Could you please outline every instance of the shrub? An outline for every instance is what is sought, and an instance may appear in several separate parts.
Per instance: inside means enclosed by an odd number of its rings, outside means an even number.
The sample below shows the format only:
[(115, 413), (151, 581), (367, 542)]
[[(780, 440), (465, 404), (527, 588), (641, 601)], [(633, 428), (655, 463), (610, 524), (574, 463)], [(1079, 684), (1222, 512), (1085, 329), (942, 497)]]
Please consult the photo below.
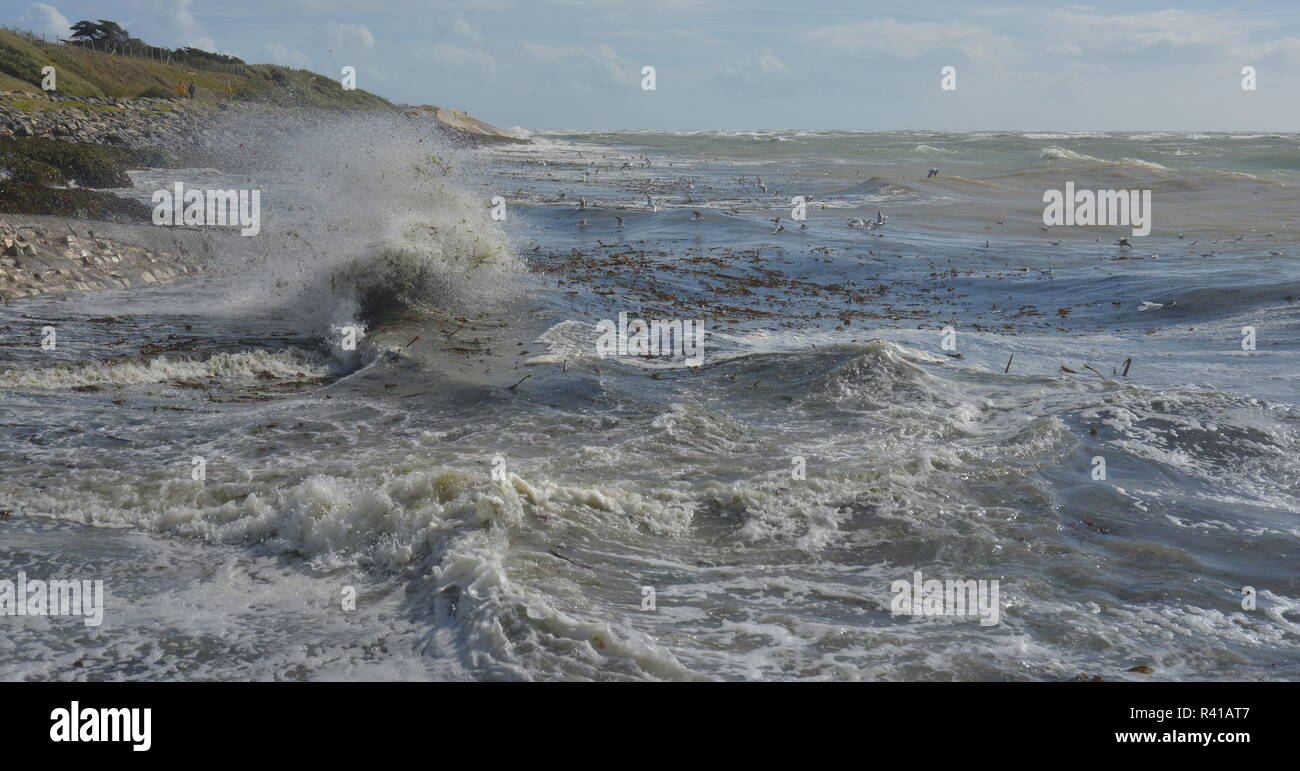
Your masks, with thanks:
[(166, 89), (156, 85), (151, 85), (138, 94), (138, 98), (145, 98), (172, 99), (175, 95)]

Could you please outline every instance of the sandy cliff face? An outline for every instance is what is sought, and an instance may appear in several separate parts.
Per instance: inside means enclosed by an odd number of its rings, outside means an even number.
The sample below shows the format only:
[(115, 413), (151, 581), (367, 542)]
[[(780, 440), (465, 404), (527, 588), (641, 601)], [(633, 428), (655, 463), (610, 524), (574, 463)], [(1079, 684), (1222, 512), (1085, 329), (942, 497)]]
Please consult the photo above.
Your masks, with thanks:
[(444, 127), (467, 138), (485, 142), (527, 142), (509, 133), (468, 115), (465, 111), (457, 109), (447, 109), (432, 105), (419, 105), (406, 108), (404, 112), (409, 115), (431, 117)]

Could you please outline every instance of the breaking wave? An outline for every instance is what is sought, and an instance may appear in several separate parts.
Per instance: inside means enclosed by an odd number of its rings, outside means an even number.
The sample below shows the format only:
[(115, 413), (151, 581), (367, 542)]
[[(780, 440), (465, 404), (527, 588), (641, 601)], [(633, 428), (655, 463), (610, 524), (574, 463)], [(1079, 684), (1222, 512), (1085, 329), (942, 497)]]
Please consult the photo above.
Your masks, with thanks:
[(234, 284), (222, 311), (232, 315), (258, 311), (289, 312), (318, 328), (404, 309), (447, 311), (501, 304), (513, 295), (520, 264), (500, 223), (491, 219), (490, 194), (476, 192), (473, 154), (441, 137), (431, 122), (397, 113), (305, 123), (287, 132), (284, 127), (240, 126), (235, 134), (256, 148), (257, 167), (249, 178), (263, 189), (263, 235), (235, 241), (219, 268)]
[(1045, 160), (1063, 160), (1092, 162), (1111, 165), (1124, 166), (1149, 170), (1168, 170), (1168, 168), (1160, 164), (1133, 158), (1122, 158), (1117, 161), (1113, 161), (1081, 153), (1057, 146), (1049, 146), (1040, 151), (1039, 158)]
[(288, 380), (318, 379), (326, 376), (327, 368), (307, 358), (302, 354), (285, 350), (274, 352), (258, 350), (238, 353), (218, 353), (206, 358), (155, 356), (149, 359), (40, 367), (22, 366), (0, 371), (0, 389), (22, 390), (27, 389), (61, 390), (92, 387), (144, 385), (178, 380), (189, 381), (217, 379), (225, 383), (263, 379)]

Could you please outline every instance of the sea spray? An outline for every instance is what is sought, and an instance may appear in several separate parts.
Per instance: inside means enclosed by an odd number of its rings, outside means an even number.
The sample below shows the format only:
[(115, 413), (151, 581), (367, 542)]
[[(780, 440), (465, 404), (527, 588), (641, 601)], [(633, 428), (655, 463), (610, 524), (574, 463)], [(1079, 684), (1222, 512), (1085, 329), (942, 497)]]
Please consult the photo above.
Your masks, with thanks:
[(252, 313), (288, 314), (324, 336), (328, 328), (411, 308), (448, 313), (497, 306), (514, 295), (519, 266), (501, 224), (492, 220), (486, 203), (492, 196), (470, 190), (472, 154), (449, 143), (431, 123), (406, 115), (353, 115), (324, 121), (302, 118), (288, 131), (279, 117), (269, 125), (243, 117), (243, 125), (233, 128), (225, 123), (212, 127), (215, 136), (239, 131), (241, 155), (257, 158), (246, 179), (278, 203), (273, 212), (265, 212), (256, 237), (221, 242), (213, 256), (218, 272), (233, 279), (216, 312), (237, 315)]

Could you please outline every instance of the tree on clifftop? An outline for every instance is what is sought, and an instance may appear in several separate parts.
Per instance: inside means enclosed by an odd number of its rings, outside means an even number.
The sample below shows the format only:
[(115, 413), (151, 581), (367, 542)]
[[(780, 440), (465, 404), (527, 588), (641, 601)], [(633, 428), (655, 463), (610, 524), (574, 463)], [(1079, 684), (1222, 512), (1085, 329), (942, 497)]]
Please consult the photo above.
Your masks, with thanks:
[(101, 19), (96, 23), (86, 20), (79, 21), (70, 27), (73, 31), (72, 38), (81, 41), (107, 42), (111, 43), (129, 41), (130, 37), (128, 32), (115, 22)]
[(232, 65), (245, 63), (240, 59), (233, 56), (209, 52), (189, 47), (173, 50), (152, 46), (139, 39), (130, 36), (129, 32), (115, 22), (101, 19), (96, 22), (81, 20), (70, 26), (73, 31), (69, 42), (75, 45), (115, 53), (123, 53), (146, 58), (162, 60), (169, 57), (183, 61), (206, 60), (220, 64)]

